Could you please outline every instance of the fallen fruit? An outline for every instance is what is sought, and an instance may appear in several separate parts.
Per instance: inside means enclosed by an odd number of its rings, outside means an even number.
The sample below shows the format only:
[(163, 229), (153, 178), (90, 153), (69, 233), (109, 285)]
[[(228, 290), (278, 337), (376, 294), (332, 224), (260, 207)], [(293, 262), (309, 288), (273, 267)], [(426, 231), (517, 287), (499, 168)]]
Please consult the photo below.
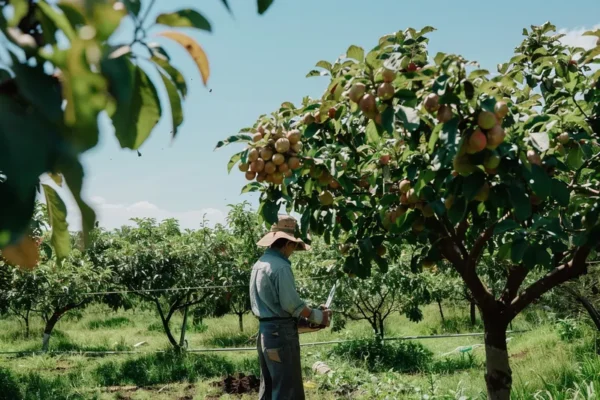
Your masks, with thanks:
[(425, 99), (424, 104), (425, 109), (430, 113), (437, 112), (440, 106), (439, 103), (439, 96), (433, 93), (428, 95)]
[(507, 103), (503, 101), (500, 101), (495, 104), (494, 109), (496, 117), (501, 120), (505, 118), (509, 111)]
[(366, 91), (366, 86), (362, 83), (355, 83), (350, 90), (348, 95), (351, 101), (358, 103)]
[(387, 82), (383, 82), (385, 83), (380, 84), (377, 90), (377, 96), (383, 100), (388, 100), (394, 97), (395, 91), (394, 87), (391, 83)]
[(277, 140), (275, 144), (275, 148), (278, 153), (285, 153), (289, 151), (290, 147), (290, 141), (286, 138), (281, 138)]
[(469, 141), (469, 147), (468, 152), (470, 151), (469, 150), (475, 153), (481, 151), (486, 148), (487, 144), (487, 139), (484, 133), (480, 130), (477, 130), (470, 136)]
[(478, 125), (481, 129), (486, 130), (492, 129), (497, 123), (496, 115), (492, 113), (487, 111), (481, 111), (478, 117)]

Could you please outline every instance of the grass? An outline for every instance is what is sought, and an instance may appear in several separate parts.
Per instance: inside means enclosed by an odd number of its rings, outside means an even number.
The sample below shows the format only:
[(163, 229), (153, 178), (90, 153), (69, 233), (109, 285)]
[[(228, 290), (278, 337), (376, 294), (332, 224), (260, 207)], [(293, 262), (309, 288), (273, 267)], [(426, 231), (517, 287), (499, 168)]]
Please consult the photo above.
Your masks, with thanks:
[[(134, 310), (114, 312), (100, 305), (93, 305), (77, 317), (60, 321), (50, 343), (51, 350), (95, 351), (134, 349), (144, 353), (137, 355), (112, 355), (104, 357), (85, 357), (80, 355), (0, 357), (0, 398), (28, 399), (190, 399), (219, 398), (218, 390), (211, 383), (232, 372), (259, 374), (257, 358), (254, 352), (196, 354), (152, 353), (170, 348), (157, 316), (152, 310)], [(485, 389), (483, 379), (484, 353), (481, 347), (466, 353), (443, 355), (459, 347), (483, 343), (481, 337), (463, 337), (438, 340), (414, 341), (430, 356), (416, 369), (401, 368), (400, 358), (386, 365), (392, 368), (373, 368), (371, 373), (363, 365), (348, 358), (349, 349), (331, 355), (334, 346), (301, 347), (307, 399), (397, 399), (421, 399), (424, 394), (433, 399), (480, 398)], [(541, 399), (597, 399), (600, 388), (600, 360), (596, 353), (594, 331), (579, 322), (581, 333), (562, 341), (559, 326), (542, 310), (533, 310), (515, 320), (513, 330), (530, 329), (528, 333), (511, 335), (509, 346), (514, 382), (513, 398), (526, 400)], [(445, 306), (446, 323), (442, 324), (436, 306), (425, 307), (423, 322), (413, 323), (399, 315), (390, 316), (385, 336), (426, 335), (453, 332), (480, 331), (480, 327), (470, 327), (468, 304), (461, 307)], [(245, 316), (245, 333), (239, 332), (237, 316), (227, 316), (217, 319), (205, 319), (200, 329), (189, 324), (186, 337), (190, 348), (254, 346), (249, 340), (257, 330), (257, 322), (251, 317)], [(34, 318), (31, 322), (31, 336), (24, 337), (22, 324), (14, 318), (0, 319), (0, 351), (15, 350), (38, 350), (41, 346), (42, 321)], [(301, 343), (370, 337), (371, 333), (369, 325), (361, 322), (348, 322), (347, 328), (337, 333), (330, 330), (301, 335)], [(325, 361), (335, 372), (329, 376), (315, 375), (310, 368), (317, 361)], [(174, 315), (172, 323), (173, 334), (179, 339), (181, 315)], [(20, 396), (6, 397), (16, 386)], [(255, 393), (241, 399), (255, 399)], [(400, 342), (389, 342), (398, 349)], [(143, 346), (133, 346), (144, 341)]]

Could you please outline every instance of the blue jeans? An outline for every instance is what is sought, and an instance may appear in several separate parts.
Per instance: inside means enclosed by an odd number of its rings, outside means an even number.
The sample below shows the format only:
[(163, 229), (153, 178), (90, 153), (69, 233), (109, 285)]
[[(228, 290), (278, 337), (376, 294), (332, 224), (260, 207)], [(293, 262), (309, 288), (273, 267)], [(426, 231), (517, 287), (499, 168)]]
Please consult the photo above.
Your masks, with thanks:
[(298, 330), (296, 320), (261, 321), (259, 325), (259, 334), (257, 340), (257, 346), (261, 370), (259, 400), (304, 400), (305, 398), (302, 376)]

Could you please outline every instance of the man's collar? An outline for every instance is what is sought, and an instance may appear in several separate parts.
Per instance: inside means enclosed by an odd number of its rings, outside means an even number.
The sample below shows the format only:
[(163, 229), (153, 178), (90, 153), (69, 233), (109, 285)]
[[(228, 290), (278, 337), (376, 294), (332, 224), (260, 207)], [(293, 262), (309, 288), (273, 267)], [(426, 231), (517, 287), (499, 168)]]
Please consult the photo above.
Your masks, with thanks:
[(291, 265), (291, 263), (290, 261), (284, 254), (277, 250), (269, 248), (269, 249), (266, 250), (265, 254), (267, 254), (278, 257), (282, 259), (287, 263)]

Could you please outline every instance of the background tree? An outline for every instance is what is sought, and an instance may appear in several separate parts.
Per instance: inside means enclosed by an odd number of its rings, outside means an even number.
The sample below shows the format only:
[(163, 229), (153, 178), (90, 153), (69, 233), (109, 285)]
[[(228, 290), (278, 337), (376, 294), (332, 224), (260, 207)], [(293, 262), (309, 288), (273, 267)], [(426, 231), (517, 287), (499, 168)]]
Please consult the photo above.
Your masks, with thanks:
[[(147, 72), (156, 69), (167, 97), (173, 126), (171, 133), (174, 138), (183, 120), (182, 103), (188, 90), (185, 78), (173, 64), (165, 47), (147, 41), (152, 32), (182, 46), (194, 60), (206, 85), (210, 72), (208, 60), (204, 51), (192, 38), (177, 30), (157, 31), (156, 27), (189, 28), (211, 31), (211, 23), (195, 9), (185, 9), (157, 15), (154, 22), (149, 17), (155, 1), (128, 0), (72, 1), (49, 2), (45, 0), (14, 1), (0, 0), (0, 33), (3, 45), (0, 49), (0, 193), (0, 247), (12, 263), (33, 267), (37, 253), (34, 244), (23, 235), (34, 212), (36, 189), (40, 189), (39, 176), (48, 172), (58, 185), (65, 183), (73, 194), (81, 212), (85, 242), (95, 223), (95, 213), (81, 197), (84, 173), (79, 156), (97, 145), (99, 133), (98, 116), (104, 112), (110, 117), (121, 148), (136, 150), (145, 142), (161, 117), (163, 108), (159, 99), (157, 89)], [(69, 252), (65, 205), (56, 192), (46, 195), (50, 207), (61, 211), (50, 215), (55, 239), (52, 243), (60, 260)], [(125, 43), (115, 43), (114, 34), (126, 18), (131, 24), (130, 39)], [(258, 0), (258, 13), (264, 13), (273, 0)], [(229, 11), (228, 1), (222, 1)]]
[(109, 233), (111, 244), (101, 259), (102, 265), (114, 271), (116, 284), (130, 291), (144, 301), (154, 305), (159, 315), (164, 330), (171, 345), (179, 350), (180, 344), (173, 335), (170, 323), (174, 313), (204, 302), (209, 299), (214, 303), (215, 289), (195, 289), (196, 287), (216, 286), (215, 276), (218, 276), (218, 261), (223, 257), (214, 245), (211, 229), (204, 227), (198, 230), (181, 232), (177, 220), (169, 219), (157, 224), (154, 219), (135, 219), (136, 227), (124, 227), (114, 233)]
[[(286, 101), (271, 115), (261, 116), (251, 128), (218, 143), (217, 147), (236, 142), (247, 142), (249, 147), (231, 157), (229, 168), (240, 162), (239, 167), (251, 182), (242, 191), (260, 191), (261, 214), (268, 225), (274, 221), (282, 204), (301, 215), (301, 234), (322, 235), (327, 243), (335, 238), (353, 246), (344, 262), (343, 271), (367, 278), (374, 262), (384, 272), (388, 263), (378, 250), (384, 243), (407, 244), (419, 249), (411, 264), (446, 259), (466, 284), (480, 311), (485, 331), (487, 392), (490, 399), (509, 399), (512, 383), (506, 340), (507, 325), (525, 308), (554, 287), (587, 273), (587, 260), (600, 243), (599, 196), (600, 73), (590, 67), (599, 60), (600, 46), (588, 51), (563, 44), (550, 23), (523, 30), (525, 38), (509, 62), (500, 64), (496, 76), (459, 56), (441, 53), (430, 58), (427, 50), (429, 26), (419, 31), (412, 28), (382, 37), (376, 47), (367, 52), (355, 45), (333, 63), (321, 60), (308, 76), (327, 76), (330, 82), (321, 99), (304, 98), (299, 108)], [(507, 262), (495, 266), (506, 270), (501, 292), (494, 294), (479, 274), (482, 255)], [(541, 277), (528, 285), (527, 276), (538, 270)], [(600, 38), (600, 30), (585, 33)]]

